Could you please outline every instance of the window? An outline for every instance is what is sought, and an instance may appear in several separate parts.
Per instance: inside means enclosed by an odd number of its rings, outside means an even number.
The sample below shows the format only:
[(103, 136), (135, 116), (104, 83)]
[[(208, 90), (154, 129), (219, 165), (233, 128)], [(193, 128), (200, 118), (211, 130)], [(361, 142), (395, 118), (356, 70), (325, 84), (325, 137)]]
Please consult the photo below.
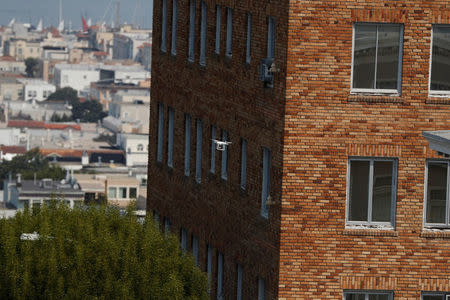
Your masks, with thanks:
[(369, 292), (363, 291), (351, 291), (349, 292), (344, 292), (344, 300), (393, 300), (392, 292), (383, 292), (373, 291)]
[(450, 300), (450, 292), (424, 292), (422, 295), (422, 300)]
[(153, 218), (155, 225), (157, 225), (159, 228), (160, 220), (160, 215), (158, 211), (154, 210), (153, 211)]
[(201, 183), (202, 171), (202, 149), (203, 129), (203, 124), (201, 120), (197, 119), (196, 141), (196, 168), (195, 179), (197, 183)]
[(178, 12), (178, 0), (173, 0), (172, 5), (173, 3), (172, 10), (172, 28), (171, 47), (171, 54), (175, 56), (176, 55), (177, 47), (177, 32)]
[(161, 37), (161, 51), (166, 52), (167, 49), (166, 44), (167, 26), (167, 0), (162, 0), (162, 16), (161, 27), (162, 25), (161, 32), (162, 32)]
[(246, 63), (249, 64), (250, 64), (251, 60), (251, 42), (252, 24), (252, 15), (251, 13), (247, 13), (247, 31), (246, 50)]
[(352, 83), (352, 91), (357, 92), (370, 92), (399, 93), (401, 82), (401, 62), (403, 27), (398, 24), (354, 24), (354, 31)]
[(174, 132), (174, 109), (170, 107), (169, 106), (168, 113), (168, 135), (167, 140), (168, 138), (167, 144), (168, 142), (167, 157), (167, 166), (171, 168), (173, 168), (173, 152)]
[(217, 261), (217, 298), (219, 299), (223, 299), (223, 265), (224, 261), (223, 254), (220, 252), (218, 252)]
[(262, 177), (261, 208), (261, 215), (266, 218), (268, 218), (268, 210), (267, 201), (270, 194), (270, 175), (271, 153), (269, 149), (265, 147), (263, 147), (263, 158)]
[(448, 60), (450, 52), (450, 26), (442, 25), (434, 25), (432, 29), (432, 51), (430, 77), (430, 94), (445, 94), (450, 95), (450, 78), (448, 75), (448, 64), (446, 63)]
[(171, 225), (170, 220), (168, 217), (165, 217), (164, 220), (164, 227), (165, 233), (167, 236), (170, 232)]
[(241, 174), (240, 185), (241, 189), (245, 190), (246, 186), (246, 179), (247, 159), (247, 140), (242, 138), (241, 141)]
[(221, 6), (217, 5), (216, 8), (216, 28), (215, 47), (215, 52), (216, 54), (220, 54), (220, 47), (221, 29)]
[(143, 144), (138, 144), (137, 149), (137, 151), (143, 151), (144, 149), (144, 148)]
[(163, 135), (164, 127), (163, 129), (164, 123), (164, 106), (161, 102), (158, 105), (158, 128), (157, 147), (157, 162), (161, 163), (163, 158)]
[(188, 60), (191, 62), (195, 61), (194, 60), (194, 54), (195, 48), (194, 50), (195, 42), (195, 22), (196, 4), (196, 0), (190, 0), (190, 15), (189, 30), (188, 51)]
[(185, 176), (189, 176), (190, 174), (190, 161), (191, 133), (191, 117), (189, 114), (185, 114), (185, 153), (184, 168), (184, 172)]
[(117, 191), (116, 187), (109, 187), (108, 190), (108, 198), (114, 199), (117, 198)]
[(211, 127), (211, 156), (210, 169), (210, 173), (215, 174), (215, 161), (216, 145), (214, 141), (216, 138), (216, 128), (213, 124)]
[(205, 1), (201, 1), (201, 18), (200, 39), (200, 57), (199, 61), (200, 65), (205, 66), (206, 64), (206, 51), (207, 23), (207, 5)]
[(207, 255), (206, 270), (208, 278), (208, 293), (210, 293), (212, 277), (212, 256), (213, 252), (212, 251), (212, 247), (209, 245), (207, 245)]
[(266, 297), (265, 292), (266, 294), (265, 285), (265, 280), (262, 278), (258, 276), (258, 300), (265, 300)]
[(137, 188), (129, 188), (129, 198), (134, 199), (138, 198), (137, 197)]
[(348, 187), (348, 201), (347, 224), (354, 225), (365, 225), (386, 226), (393, 227), (395, 215), (396, 183), (397, 161), (393, 159), (375, 158), (351, 158), (349, 162)]
[(181, 248), (183, 251), (187, 251), (188, 245), (187, 246), (188, 241), (188, 237), (186, 229), (182, 228), (181, 227), (180, 242)]
[(119, 190), (119, 197), (123, 199), (126, 199), (127, 197), (127, 188), (125, 187), (120, 187)]
[(227, 23), (226, 42), (226, 50), (225, 54), (226, 56), (231, 58), (232, 54), (232, 39), (233, 19), (233, 11), (231, 8), (227, 8)]
[(196, 236), (192, 235), (192, 251), (195, 263), (198, 267), (198, 257), (199, 259), (198, 252), (198, 238)]
[(275, 20), (274, 18), (269, 16), (267, 20), (268, 24), (268, 28), (267, 33), (268, 33), (267, 40), (267, 58), (274, 59), (275, 55)]
[(236, 299), (238, 300), (242, 300), (242, 295), (243, 273), (242, 266), (239, 264), (237, 264), (237, 294)]
[(450, 227), (449, 195), (448, 191), (449, 189), (449, 172), (450, 170), (448, 161), (427, 161), (427, 179), (426, 192), (425, 225), (432, 227)]
[[(228, 177), (227, 167), (228, 163), (228, 146), (225, 146), (224, 150), (222, 152), (221, 171), (221, 178), (227, 181)], [(222, 130), (222, 139), (224, 142), (228, 141), (228, 132), (224, 130)]]

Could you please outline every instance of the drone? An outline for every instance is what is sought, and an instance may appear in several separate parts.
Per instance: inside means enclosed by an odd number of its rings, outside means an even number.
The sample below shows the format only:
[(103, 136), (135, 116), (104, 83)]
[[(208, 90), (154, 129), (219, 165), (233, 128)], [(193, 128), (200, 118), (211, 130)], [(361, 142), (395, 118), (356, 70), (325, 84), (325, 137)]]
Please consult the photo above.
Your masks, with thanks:
[(225, 151), (226, 147), (232, 143), (233, 142), (223, 141), (212, 139), (212, 140), (216, 145), (216, 150), (223, 151)]

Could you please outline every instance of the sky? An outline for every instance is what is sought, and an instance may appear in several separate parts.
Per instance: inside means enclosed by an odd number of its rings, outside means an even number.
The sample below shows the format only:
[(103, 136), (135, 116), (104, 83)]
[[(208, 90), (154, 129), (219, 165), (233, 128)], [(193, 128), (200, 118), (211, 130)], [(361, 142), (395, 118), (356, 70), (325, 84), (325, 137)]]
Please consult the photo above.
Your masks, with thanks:
[[(0, 25), (7, 25), (13, 17), (17, 21), (27, 23), (31, 22), (35, 27), (42, 17), (44, 27), (51, 25), (57, 26), (59, 10), (59, 0), (0, 0)], [(103, 19), (107, 24), (111, 24), (111, 21), (115, 21), (117, 6), (117, 0), (62, 0), (63, 6), (62, 14), (67, 29), (71, 20), (73, 29), (81, 28), (81, 16), (84, 15), (92, 19), (92, 25)], [(144, 28), (151, 28), (152, 24), (152, 20), (153, 0), (120, 0), (120, 23), (132, 23), (140, 25), (144, 24)]]

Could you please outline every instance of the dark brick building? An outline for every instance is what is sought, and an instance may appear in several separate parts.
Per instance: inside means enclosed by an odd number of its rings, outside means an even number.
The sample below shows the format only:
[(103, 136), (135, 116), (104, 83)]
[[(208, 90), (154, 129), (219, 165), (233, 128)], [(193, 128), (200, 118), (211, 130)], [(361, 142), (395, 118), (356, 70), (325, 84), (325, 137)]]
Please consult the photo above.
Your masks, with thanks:
[[(450, 129), (450, 5), (448, 1), (294, 1), (156, 0), (154, 7), (151, 123), (150, 128), (148, 206), (165, 228), (180, 236), (182, 247), (193, 252), (201, 268), (211, 274), (211, 297), (221, 299), (335, 299), (368, 300), (407, 299), (442, 300), (450, 295), (450, 237), (449, 160), (430, 148), (422, 132)], [(213, 140), (230, 141), (220, 152)]]

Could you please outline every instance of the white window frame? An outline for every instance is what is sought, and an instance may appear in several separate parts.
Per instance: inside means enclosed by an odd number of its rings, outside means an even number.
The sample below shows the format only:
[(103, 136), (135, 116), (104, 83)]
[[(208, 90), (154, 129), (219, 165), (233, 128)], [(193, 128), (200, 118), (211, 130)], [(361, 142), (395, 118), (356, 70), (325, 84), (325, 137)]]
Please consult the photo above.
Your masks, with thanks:
[(164, 104), (160, 102), (159, 104), (158, 102), (158, 128), (157, 147), (157, 162), (162, 163), (163, 157), (163, 144), (164, 124)]
[[(353, 24), (352, 43), (352, 60), (350, 90), (350, 94), (374, 94), (400, 96), (401, 92), (402, 80), (402, 71), (403, 49), (403, 38), (404, 28), (403, 24), (395, 23), (369, 23), (357, 22)], [(397, 89), (380, 89), (372, 88), (374, 89), (362, 88), (353, 88), (354, 62), (355, 40), (356, 28), (355, 30), (355, 26), (360, 24), (377, 26), (377, 36), (376, 49), (375, 53), (377, 54), (378, 46), (378, 30), (379, 26), (386, 25), (400, 25), (399, 54), (399, 60), (397, 80)], [(376, 85), (376, 70), (374, 74), (375, 78), (374, 81), (374, 85)], [(375, 60), (375, 68), (377, 68), (377, 60)]]
[(178, 19), (178, 0), (173, 0), (172, 3), (172, 24), (171, 43), (171, 54), (174, 56), (176, 56), (177, 52), (177, 39)]
[(270, 193), (270, 183), (271, 155), (271, 151), (270, 149), (266, 147), (262, 147), (263, 151), (263, 158), (262, 177), (261, 200), (261, 216), (267, 219), (268, 219), (269, 215), (269, 208), (266, 203), (267, 203), (267, 198), (269, 197)]
[(167, 1), (169, 0), (162, 0), (162, 16), (161, 27), (162, 25), (161, 32), (161, 50), (162, 52), (166, 52), (167, 50), (167, 14), (168, 8)]
[(188, 234), (186, 229), (182, 228), (181, 227), (180, 238), (180, 246), (182, 251), (185, 252), (187, 251), (188, 245)]
[(198, 184), (202, 183), (201, 182), (202, 174), (202, 152), (203, 132), (203, 123), (201, 119), (197, 119), (196, 124), (196, 160), (195, 179)]
[(265, 281), (262, 277), (258, 276), (258, 300), (265, 300), (266, 298), (266, 285)]
[(199, 254), (198, 252), (199, 248), (199, 243), (198, 238), (194, 235), (192, 235), (192, 252), (196, 266), (200, 265), (199, 264)]
[(200, 53), (199, 64), (202, 66), (206, 66), (206, 49), (207, 29), (207, 4), (204, 0), (201, 3), (201, 18), (200, 39)]
[(442, 300), (450, 300), (450, 292), (423, 292), (421, 296), (421, 300), (425, 299), (424, 298), (424, 296), (441, 296), (442, 298)]
[(184, 175), (189, 177), (190, 173), (190, 168), (191, 140), (191, 125), (192, 127), (191, 117), (189, 114), (185, 114), (185, 149), (184, 170)]
[(240, 187), (243, 191), (244, 190), (246, 189), (247, 175), (247, 147), (248, 143), (246, 139), (242, 138), (241, 141), (241, 169)]
[[(346, 178), (347, 182), (346, 193), (346, 227), (359, 227), (361, 226), (379, 229), (395, 229), (397, 194), (397, 184), (398, 162), (397, 158), (385, 157), (349, 157), (347, 161), (347, 174)], [(392, 162), (393, 169), (392, 172), (392, 188), (391, 211), (391, 218), (390, 222), (375, 222), (371, 221), (372, 213), (373, 187), (374, 165), (374, 161), (385, 161)], [(369, 193), (368, 198), (368, 221), (349, 221), (350, 207), (350, 182), (351, 162), (353, 161), (369, 161), (369, 178), (368, 189)]]
[[(426, 161), (425, 174), (425, 181), (424, 185), (425, 189), (424, 196), (423, 222), (425, 228), (450, 228), (450, 171), (450, 161), (446, 160), (431, 159)], [(447, 178), (446, 201), (446, 224), (440, 223), (427, 223), (427, 204), (428, 198), (427, 200), (428, 194), (428, 176), (429, 172), (428, 171), (430, 163), (440, 163), (447, 164)]]
[[(223, 180), (227, 180), (228, 178), (228, 146), (225, 146), (225, 148), (222, 152), (221, 167), (221, 177)], [(227, 142), (228, 140), (228, 133), (226, 130), (222, 130), (222, 141)]]
[(271, 16), (268, 16), (267, 19), (267, 58), (270, 59), (274, 59), (275, 57), (275, 43), (276, 25), (275, 18)]
[(364, 294), (365, 298), (365, 300), (369, 300), (369, 296), (372, 295), (388, 295), (388, 299), (391, 300), (393, 300), (393, 292), (391, 291), (381, 291), (369, 290), (371, 291), (365, 290), (347, 290), (349, 291), (344, 291), (343, 296), (343, 300), (345, 300), (347, 295), (352, 294)]
[(221, 40), (220, 42), (221, 36), (221, 7), (220, 5), (216, 5), (216, 28), (215, 47), (215, 53), (219, 55), (220, 53), (220, 48)]
[(224, 262), (224, 257), (222, 253), (218, 251), (217, 254), (217, 289), (216, 293), (217, 295), (217, 299), (223, 299), (223, 276), (224, 266), (223, 268)]
[(211, 153), (210, 168), (210, 172), (211, 174), (215, 174), (216, 162), (216, 144), (214, 141), (216, 138), (217, 129), (215, 125), (211, 125)]
[(233, 57), (232, 56), (232, 49), (233, 29), (233, 9), (229, 7), (227, 7), (227, 22), (226, 41), (226, 47), (225, 56), (229, 58)]
[(190, 62), (194, 62), (195, 58), (195, 28), (196, 8), (196, 0), (190, 0), (190, 5), (189, 12), (190, 10), (189, 23), (189, 29), (188, 50), (188, 61)]
[(246, 49), (246, 63), (249, 64), (251, 63), (251, 44), (252, 26), (252, 15), (249, 11), (247, 14), (247, 30)]
[(168, 145), (167, 154), (167, 165), (169, 168), (173, 168), (173, 154), (174, 134), (174, 123), (175, 113), (173, 108), (169, 106), (168, 111), (168, 135), (167, 140)]
[(436, 97), (450, 97), (450, 90), (447, 91), (431, 90), (431, 86), (432, 66), (433, 50), (434, 30), (435, 27), (442, 27), (449, 28), (450, 30), (450, 25), (446, 24), (434, 24), (432, 25), (431, 34), (430, 48), (429, 69), (428, 90), (429, 96)]
[(241, 300), (244, 298), (242, 298), (243, 280), (243, 270), (242, 265), (238, 264), (237, 265), (237, 289), (236, 293), (237, 297), (236, 298), (237, 300)]

